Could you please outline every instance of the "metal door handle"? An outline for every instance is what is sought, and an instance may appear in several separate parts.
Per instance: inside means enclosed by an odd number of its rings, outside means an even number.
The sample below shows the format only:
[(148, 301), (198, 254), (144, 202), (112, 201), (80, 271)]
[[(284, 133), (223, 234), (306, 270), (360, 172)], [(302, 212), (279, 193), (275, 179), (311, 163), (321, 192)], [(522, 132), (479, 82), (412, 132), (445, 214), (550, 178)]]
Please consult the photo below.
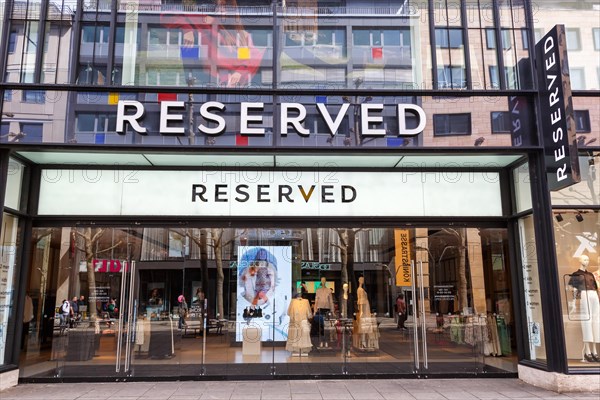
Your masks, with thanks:
[[(117, 336), (116, 366), (115, 370), (117, 373), (120, 372), (120, 368), (121, 364), (120, 363), (122, 348), (123, 312), (119, 312), (119, 318)], [(121, 268), (121, 273), (120, 302), (119, 304), (123, 305), (125, 300), (125, 283), (126, 279), (125, 272), (125, 268)], [(110, 320), (110, 313), (109, 318)]]
[(414, 260), (411, 260), (411, 272), (412, 276), (411, 283), (412, 294), (411, 299), (411, 303), (413, 314), (413, 343), (415, 355), (414, 361), (415, 365), (415, 369), (419, 369), (420, 360), (419, 357), (418, 332), (418, 319), (416, 303), (416, 285), (415, 280), (416, 276), (415, 265)]
[(134, 297), (133, 295), (135, 287), (135, 279), (136, 275), (135, 266), (135, 261), (131, 261), (123, 267), (126, 268), (128, 265), (130, 268), (129, 275), (129, 289), (128, 291), (129, 295), (127, 313), (127, 324), (126, 343), (125, 366), (125, 372), (129, 371), (131, 359), (131, 340), (133, 336), (133, 332), (135, 329), (135, 316), (133, 311)]
[(421, 319), (422, 338), (423, 348), (423, 358), (424, 368), (427, 369), (428, 367), (427, 341), (426, 332), (426, 320), (424, 298), (424, 277), (423, 272), (422, 261), (419, 261), (419, 277), (420, 283), (419, 287), (420, 297)]

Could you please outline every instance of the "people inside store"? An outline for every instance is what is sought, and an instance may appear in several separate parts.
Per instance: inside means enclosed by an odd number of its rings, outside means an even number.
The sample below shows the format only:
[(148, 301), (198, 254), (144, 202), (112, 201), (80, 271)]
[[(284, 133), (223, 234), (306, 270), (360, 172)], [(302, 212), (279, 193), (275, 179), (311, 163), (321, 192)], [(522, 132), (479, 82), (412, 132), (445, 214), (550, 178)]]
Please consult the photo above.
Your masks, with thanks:
[(331, 290), (326, 285), (327, 282), (325, 277), (321, 277), (321, 284), (315, 293), (315, 301), (313, 306), (314, 314), (314, 321), (317, 332), (320, 348), (329, 347), (329, 343), (325, 335), (325, 320), (334, 308), (333, 296)]
[(186, 325), (186, 321), (185, 319), (188, 313), (188, 306), (185, 298), (182, 294), (178, 298), (178, 313), (179, 317), (178, 326), (180, 330), (184, 329)]
[(297, 356), (307, 355), (312, 348), (310, 333), (311, 329), (309, 320), (312, 316), (309, 300), (302, 298), (302, 291), (298, 290), (295, 297), (291, 300), (287, 311), (290, 318), (290, 321), (288, 329), (288, 336), (286, 344), (286, 350)]
[(354, 325), (353, 345), (356, 349), (364, 351), (371, 351), (379, 349), (379, 335), (376, 318), (371, 314), (370, 305), (366, 291), (364, 288), (364, 278), (362, 275), (358, 280), (356, 318)]
[(408, 329), (405, 327), (405, 323), (407, 319), (407, 311), (406, 302), (404, 298), (404, 294), (400, 293), (397, 297), (396, 302), (396, 311), (398, 315), (397, 329), (404, 329), (402, 330)]
[(593, 274), (588, 271), (589, 259), (588, 255), (582, 255), (579, 259), (580, 267), (571, 274), (568, 282), (568, 286), (572, 291), (574, 302), (572, 302), (573, 306), (579, 304), (581, 315), (581, 325), (583, 345), (583, 360), (589, 362), (600, 362), (598, 351), (600, 347), (600, 304), (598, 294), (598, 285)]
[(159, 288), (155, 288), (151, 291), (148, 302), (149, 305), (154, 307), (158, 306), (162, 306), (163, 302), (162, 297), (161, 297)]
[(70, 303), (67, 299), (63, 299), (62, 303), (59, 310), (60, 326), (60, 335), (64, 334), (67, 330), (69, 325), (69, 321), (71, 316), (72, 311)]
[(74, 296), (70, 302), (70, 304), (72, 312), (71, 311), (72, 318), (70, 318), (69, 323), (70, 328), (73, 328), (77, 324), (80, 319), (79, 309), (78, 298), (77, 296)]

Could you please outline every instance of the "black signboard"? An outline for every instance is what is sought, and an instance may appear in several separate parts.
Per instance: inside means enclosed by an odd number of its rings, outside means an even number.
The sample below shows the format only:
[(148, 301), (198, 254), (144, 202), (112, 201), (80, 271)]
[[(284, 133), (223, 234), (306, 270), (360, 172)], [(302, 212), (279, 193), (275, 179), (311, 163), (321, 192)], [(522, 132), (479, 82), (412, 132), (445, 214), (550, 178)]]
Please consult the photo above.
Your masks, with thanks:
[(549, 189), (553, 191), (562, 189), (580, 181), (581, 180), (578, 161), (574, 114), (569, 73), (567, 54), (565, 29), (564, 25), (557, 25), (537, 43), (535, 48), (538, 79), (539, 97), (539, 113), (541, 133), (544, 148)]
[(454, 300), (455, 298), (455, 289), (453, 285), (434, 285), (434, 300)]
[[(515, 96), (508, 96), (508, 102), (511, 124), (511, 141), (513, 147), (532, 146), (538, 145), (538, 141), (536, 135), (535, 116), (533, 99), (525, 96)], [(533, 87), (531, 75), (531, 60), (528, 58), (523, 58), (518, 62), (517, 66), (518, 74), (513, 74), (515, 81), (510, 83), (509, 87), (518, 87), (524, 89)]]

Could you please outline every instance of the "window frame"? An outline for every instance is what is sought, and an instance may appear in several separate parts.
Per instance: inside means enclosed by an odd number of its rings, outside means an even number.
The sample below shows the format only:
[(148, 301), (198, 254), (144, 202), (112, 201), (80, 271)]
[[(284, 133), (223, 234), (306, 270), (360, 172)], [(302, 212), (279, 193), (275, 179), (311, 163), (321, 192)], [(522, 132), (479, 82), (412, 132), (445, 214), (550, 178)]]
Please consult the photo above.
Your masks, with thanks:
[[(459, 49), (464, 48), (465, 44), (464, 36), (462, 28), (453, 28), (442, 27), (438, 28), (435, 28), (436, 48), (447, 49)], [(451, 31), (459, 34), (461, 40), (459, 45), (453, 45), (453, 41), (451, 39)], [(442, 38), (442, 37), (446, 39), (439, 43), (438, 38)]]
[[(433, 114), (433, 133), (434, 137), (462, 136), (472, 136), (472, 120), (471, 113), (447, 113), (443, 114)], [(456, 118), (463, 117), (467, 117), (468, 132), (464, 133), (452, 132), (452, 117)], [(446, 123), (443, 121), (438, 121), (442, 118), (447, 118), (448, 132), (440, 132), (439, 127), (440, 122)]]
[[(579, 134), (591, 133), (591, 123), (590, 114), (589, 110), (574, 110), (574, 117), (575, 123), (576, 133)], [(580, 130), (578, 120), (583, 120), (584, 122)]]
[[(511, 132), (511, 115), (510, 111), (491, 111), (490, 114), (490, 125), (491, 133), (494, 134), (510, 134)], [(495, 130), (494, 127), (494, 121), (497, 120), (494, 116), (496, 113), (496, 115), (500, 114), (502, 115), (502, 119), (505, 119), (504, 123), (507, 123), (508, 123), (508, 130)], [(508, 122), (506, 120), (507, 118)]]
[[(580, 29), (578, 28), (566, 28), (565, 32), (567, 49), (569, 51), (578, 51), (582, 50), (581, 38)], [(570, 46), (573, 45), (572, 40), (570, 44), (569, 42), (569, 33), (570, 33), (575, 35), (575, 39), (576, 41), (575, 46)]]

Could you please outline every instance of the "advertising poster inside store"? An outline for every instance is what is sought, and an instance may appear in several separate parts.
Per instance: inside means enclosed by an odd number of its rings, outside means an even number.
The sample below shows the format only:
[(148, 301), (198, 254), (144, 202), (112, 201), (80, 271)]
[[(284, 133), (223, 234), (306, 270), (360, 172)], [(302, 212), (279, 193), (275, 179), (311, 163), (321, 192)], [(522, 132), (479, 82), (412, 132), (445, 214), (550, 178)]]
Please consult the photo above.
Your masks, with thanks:
[(243, 341), (243, 329), (250, 327), (259, 328), (262, 341), (285, 341), (287, 337), (288, 318), (287, 310), (291, 297), (291, 246), (240, 246), (238, 250), (238, 281), (236, 323), (236, 341)]

